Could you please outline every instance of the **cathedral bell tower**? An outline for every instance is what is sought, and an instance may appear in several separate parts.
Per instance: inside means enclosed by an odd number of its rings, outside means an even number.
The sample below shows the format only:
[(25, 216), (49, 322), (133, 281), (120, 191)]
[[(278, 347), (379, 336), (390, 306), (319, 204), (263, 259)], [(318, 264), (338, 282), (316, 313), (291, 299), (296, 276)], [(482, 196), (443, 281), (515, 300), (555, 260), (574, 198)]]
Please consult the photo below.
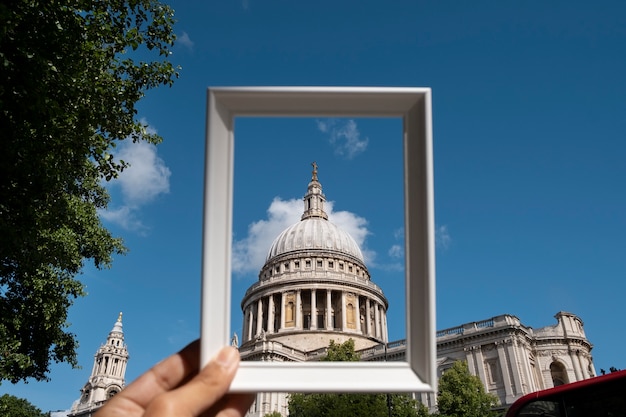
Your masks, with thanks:
[(75, 401), (69, 414), (68, 417), (91, 417), (95, 412), (99, 408), (110, 398), (123, 389), (125, 385), (124, 377), (129, 356), (124, 340), (124, 336), (122, 324), (122, 313), (120, 313), (117, 320), (109, 334), (106, 343), (99, 348), (95, 355), (93, 369), (88, 381), (81, 390), (81, 396), (79, 400)]

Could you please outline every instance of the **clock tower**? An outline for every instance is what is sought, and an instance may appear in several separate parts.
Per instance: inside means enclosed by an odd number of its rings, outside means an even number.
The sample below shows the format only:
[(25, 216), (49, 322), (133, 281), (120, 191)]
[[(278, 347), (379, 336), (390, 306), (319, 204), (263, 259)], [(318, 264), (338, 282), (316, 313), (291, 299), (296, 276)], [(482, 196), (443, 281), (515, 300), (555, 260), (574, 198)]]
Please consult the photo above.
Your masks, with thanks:
[(93, 369), (90, 377), (88, 381), (81, 390), (81, 396), (79, 400), (75, 401), (69, 414), (68, 417), (91, 417), (106, 401), (124, 388), (125, 383), (124, 379), (127, 363), (129, 356), (124, 340), (124, 336), (122, 324), (122, 313), (120, 313), (117, 320), (109, 334), (106, 343), (99, 348), (95, 355)]

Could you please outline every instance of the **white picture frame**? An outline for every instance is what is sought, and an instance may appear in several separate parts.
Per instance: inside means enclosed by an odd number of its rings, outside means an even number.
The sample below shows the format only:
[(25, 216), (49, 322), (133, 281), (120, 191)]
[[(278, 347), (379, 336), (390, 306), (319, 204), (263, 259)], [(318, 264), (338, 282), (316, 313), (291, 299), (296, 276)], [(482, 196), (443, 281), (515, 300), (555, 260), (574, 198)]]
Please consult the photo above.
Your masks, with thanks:
[(242, 362), (230, 389), (233, 392), (436, 392), (435, 267), (434, 244), (434, 215), (431, 88), (375, 87), (219, 87), (207, 89), (207, 103), (202, 262), (201, 365), (205, 364), (224, 346), (229, 344), (231, 311), (231, 261), (233, 204), (234, 126), (236, 117), (400, 117), (403, 121), (405, 232), (406, 328), (407, 349), (405, 362)]

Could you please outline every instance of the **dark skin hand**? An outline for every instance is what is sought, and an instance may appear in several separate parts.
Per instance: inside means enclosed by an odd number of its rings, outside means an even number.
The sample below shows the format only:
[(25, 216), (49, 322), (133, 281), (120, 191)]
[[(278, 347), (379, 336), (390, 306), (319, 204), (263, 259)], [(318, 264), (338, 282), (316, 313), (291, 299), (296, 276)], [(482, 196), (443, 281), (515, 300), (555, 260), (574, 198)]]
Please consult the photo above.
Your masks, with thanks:
[(156, 365), (112, 398), (96, 413), (95, 417), (202, 417), (206, 416), (229, 417), (243, 417), (254, 400), (255, 394), (227, 394), (229, 387), (237, 371), (240, 360), (238, 351), (232, 347), (224, 347), (218, 353), (203, 369), (199, 371), (199, 341), (195, 341), (176, 354), (169, 357)]

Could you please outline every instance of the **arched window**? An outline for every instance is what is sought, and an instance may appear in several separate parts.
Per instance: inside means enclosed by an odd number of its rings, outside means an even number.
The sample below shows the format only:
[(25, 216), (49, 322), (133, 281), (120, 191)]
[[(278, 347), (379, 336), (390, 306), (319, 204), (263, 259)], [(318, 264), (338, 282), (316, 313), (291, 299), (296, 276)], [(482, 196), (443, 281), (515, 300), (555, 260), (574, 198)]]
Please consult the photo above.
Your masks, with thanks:
[(351, 329), (356, 329), (356, 320), (355, 307), (352, 303), (348, 303), (346, 307), (346, 313), (347, 327)]
[(569, 383), (565, 367), (562, 363), (554, 361), (550, 365), (550, 370), (553, 383), (554, 387)]
[(295, 325), (294, 316), (295, 318), (295, 306), (293, 302), (289, 301), (286, 306), (285, 317), (285, 326), (288, 327), (294, 327)]

